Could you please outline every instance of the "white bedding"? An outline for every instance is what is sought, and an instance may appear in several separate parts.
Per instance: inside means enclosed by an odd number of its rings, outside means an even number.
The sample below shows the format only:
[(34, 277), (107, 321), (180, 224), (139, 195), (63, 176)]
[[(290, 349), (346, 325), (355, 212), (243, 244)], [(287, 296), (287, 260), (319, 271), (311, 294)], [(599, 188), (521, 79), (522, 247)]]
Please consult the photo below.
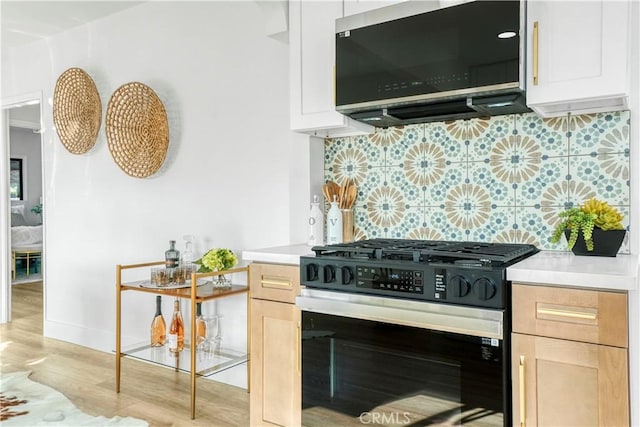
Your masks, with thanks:
[(35, 226), (19, 226), (11, 227), (11, 244), (13, 251), (17, 248), (24, 249), (33, 249), (39, 247), (41, 248), (43, 239), (42, 225)]

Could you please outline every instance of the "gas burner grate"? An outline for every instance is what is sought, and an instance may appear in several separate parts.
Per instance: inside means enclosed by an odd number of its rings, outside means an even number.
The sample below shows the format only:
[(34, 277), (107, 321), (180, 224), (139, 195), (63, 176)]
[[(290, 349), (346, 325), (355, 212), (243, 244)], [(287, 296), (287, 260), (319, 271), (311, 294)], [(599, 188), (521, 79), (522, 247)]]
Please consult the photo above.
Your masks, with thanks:
[(380, 261), (407, 261), (419, 263), (438, 262), (454, 262), (458, 260), (479, 260), (484, 264), (501, 265), (512, 263), (540, 251), (535, 246), (527, 244), (439, 241), (425, 240), (387, 239), (369, 239), (350, 243), (312, 247), (317, 257), (332, 256), (336, 257), (372, 259)]

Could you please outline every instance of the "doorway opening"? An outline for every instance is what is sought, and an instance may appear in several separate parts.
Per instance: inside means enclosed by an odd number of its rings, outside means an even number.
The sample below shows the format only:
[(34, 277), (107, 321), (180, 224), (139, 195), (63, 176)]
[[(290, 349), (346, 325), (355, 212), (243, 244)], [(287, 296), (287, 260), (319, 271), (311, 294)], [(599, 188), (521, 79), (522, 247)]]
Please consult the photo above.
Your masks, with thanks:
[[(3, 206), (8, 207), (0, 212), (0, 224), (5, 232), (0, 240), (0, 264), (2, 268), (1, 286), (0, 323), (8, 322), (16, 315), (15, 310), (19, 309), (20, 305), (12, 303), (12, 289), (17, 286), (40, 285), (43, 302), (45, 292), (44, 281), (45, 277), (44, 222), (45, 211), (42, 124), (42, 93), (35, 93), (2, 100), (1, 109), (2, 116), (0, 137), (2, 141), (0, 155), (2, 162), (0, 169), (0, 196)], [(40, 302), (39, 311), (44, 312), (44, 305)]]

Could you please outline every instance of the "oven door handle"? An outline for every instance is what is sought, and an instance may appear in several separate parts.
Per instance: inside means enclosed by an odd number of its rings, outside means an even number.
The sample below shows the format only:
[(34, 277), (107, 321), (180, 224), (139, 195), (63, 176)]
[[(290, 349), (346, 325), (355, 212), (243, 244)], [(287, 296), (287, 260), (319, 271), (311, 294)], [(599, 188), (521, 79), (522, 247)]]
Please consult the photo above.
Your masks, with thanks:
[(487, 309), (411, 300), (390, 298), (304, 288), (296, 299), (296, 305), (303, 311), (313, 312), (346, 317), (389, 323), (487, 338), (503, 339), (504, 329), (504, 310)]

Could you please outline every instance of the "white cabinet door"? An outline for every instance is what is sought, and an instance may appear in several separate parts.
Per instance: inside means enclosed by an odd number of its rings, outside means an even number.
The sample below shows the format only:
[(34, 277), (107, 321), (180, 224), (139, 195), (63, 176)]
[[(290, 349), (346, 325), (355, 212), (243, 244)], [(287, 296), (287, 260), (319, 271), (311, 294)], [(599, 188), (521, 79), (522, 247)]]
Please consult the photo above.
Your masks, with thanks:
[(628, 61), (630, 2), (615, 0), (561, 1), (537, 0), (527, 2), (527, 98), (528, 106), (544, 117), (552, 117), (569, 113), (580, 114), (627, 109), (629, 86)]
[(291, 125), (292, 129), (324, 137), (373, 132), (372, 127), (353, 120), (335, 111), (335, 74), (334, 70), (335, 56), (335, 20), (343, 15), (343, 1), (308, 1), (291, 1), (289, 5), (290, 27), (290, 73)]

